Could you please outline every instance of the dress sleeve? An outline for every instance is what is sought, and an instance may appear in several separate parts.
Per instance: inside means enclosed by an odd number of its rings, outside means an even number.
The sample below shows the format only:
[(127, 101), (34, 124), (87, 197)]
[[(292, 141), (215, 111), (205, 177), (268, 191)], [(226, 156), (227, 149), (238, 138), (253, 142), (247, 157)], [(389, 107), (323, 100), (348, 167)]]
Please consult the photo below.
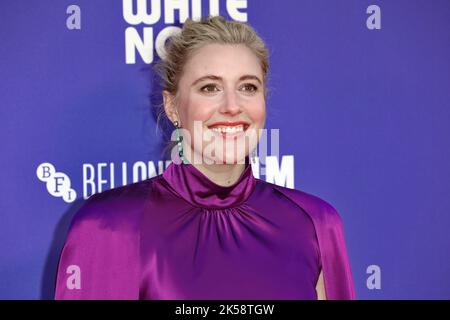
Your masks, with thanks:
[(90, 197), (82, 206), (72, 220), (64, 246), (60, 256), (57, 271), (55, 295), (56, 300), (69, 299), (139, 299), (138, 259), (135, 235), (119, 225), (120, 220), (116, 218), (113, 206), (106, 201), (101, 201), (101, 195), (97, 194)]
[(337, 210), (327, 203), (325, 214), (321, 221), (317, 223), (317, 228), (320, 245), (321, 257), (326, 295), (328, 300), (352, 300), (356, 299), (356, 295), (349, 257), (347, 252), (346, 243), (344, 235), (344, 226), (341, 218)]
[(344, 228), (342, 220), (337, 210), (330, 204), (324, 200), (311, 194), (299, 190), (276, 186), (275, 188), (294, 202), (306, 212), (311, 218), (314, 224), (318, 240), (326, 297), (327, 300), (352, 300), (356, 299), (356, 295), (349, 257), (344, 236)]

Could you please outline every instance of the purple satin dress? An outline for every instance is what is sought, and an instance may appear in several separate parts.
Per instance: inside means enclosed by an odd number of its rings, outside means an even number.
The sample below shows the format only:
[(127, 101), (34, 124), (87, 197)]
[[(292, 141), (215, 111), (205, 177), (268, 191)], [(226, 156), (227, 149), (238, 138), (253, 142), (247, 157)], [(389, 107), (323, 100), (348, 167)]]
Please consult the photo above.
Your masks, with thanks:
[(101, 192), (90, 197), (74, 217), (59, 261), (55, 297), (59, 299), (290, 299), (317, 299), (315, 288), (320, 271), (323, 267), (327, 299), (355, 299), (353, 282), (343, 236), (342, 223), (336, 211), (323, 200), (298, 190), (287, 189), (255, 178), (247, 158), (245, 170), (234, 185), (226, 187), (215, 184), (191, 164), (170, 164), (162, 174), (143, 181)]

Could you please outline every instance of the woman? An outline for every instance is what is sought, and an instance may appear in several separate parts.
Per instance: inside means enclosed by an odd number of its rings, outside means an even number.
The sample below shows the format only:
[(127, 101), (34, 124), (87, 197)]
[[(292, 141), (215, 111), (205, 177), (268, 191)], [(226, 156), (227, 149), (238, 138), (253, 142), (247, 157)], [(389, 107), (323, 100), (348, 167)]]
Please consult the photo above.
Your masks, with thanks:
[[(90, 197), (74, 218), (59, 262), (56, 291), (56, 299), (355, 299), (355, 292), (343, 234), (342, 222), (336, 210), (324, 200), (301, 191), (282, 187), (254, 178), (249, 158), (259, 139), (259, 134), (248, 135), (250, 131), (257, 132), (264, 127), (267, 90), (268, 54), (263, 42), (249, 25), (215, 16), (197, 22), (187, 19), (180, 33), (170, 39), (164, 60), (157, 66), (163, 80), (163, 114), (176, 126), (177, 140), (173, 161), (161, 175), (139, 182), (102, 192)], [(250, 139), (248, 146), (236, 143), (243, 137)]]

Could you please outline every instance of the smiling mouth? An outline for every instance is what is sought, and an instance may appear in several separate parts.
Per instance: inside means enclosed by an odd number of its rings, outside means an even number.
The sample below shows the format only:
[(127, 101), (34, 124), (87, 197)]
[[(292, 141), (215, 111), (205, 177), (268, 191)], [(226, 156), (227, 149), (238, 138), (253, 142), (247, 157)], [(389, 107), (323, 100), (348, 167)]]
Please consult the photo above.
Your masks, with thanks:
[(241, 135), (247, 130), (250, 125), (246, 123), (240, 123), (242, 124), (230, 125), (216, 125), (208, 126), (208, 129), (212, 130), (215, 133), (222, 136), (222, 137), (227, 138), (236, 137)]

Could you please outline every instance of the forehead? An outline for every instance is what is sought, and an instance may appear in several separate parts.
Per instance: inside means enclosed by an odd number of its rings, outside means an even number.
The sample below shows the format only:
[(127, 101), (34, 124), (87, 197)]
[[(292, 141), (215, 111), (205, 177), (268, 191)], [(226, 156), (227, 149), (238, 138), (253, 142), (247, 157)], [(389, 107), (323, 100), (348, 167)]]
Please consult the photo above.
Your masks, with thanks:
[(259, 60), (255, 54), (245, 45), (241, 44), (208, 44), (195, 51), (195, 52), (186, 63), (184, 67), (184, 76), (190, 79), (199, 77), (208, 74), (212, 74), (224, 77), (234, 77), (238, 78), (243, 74), (253, 74), (262, 77), (262, 71)]

